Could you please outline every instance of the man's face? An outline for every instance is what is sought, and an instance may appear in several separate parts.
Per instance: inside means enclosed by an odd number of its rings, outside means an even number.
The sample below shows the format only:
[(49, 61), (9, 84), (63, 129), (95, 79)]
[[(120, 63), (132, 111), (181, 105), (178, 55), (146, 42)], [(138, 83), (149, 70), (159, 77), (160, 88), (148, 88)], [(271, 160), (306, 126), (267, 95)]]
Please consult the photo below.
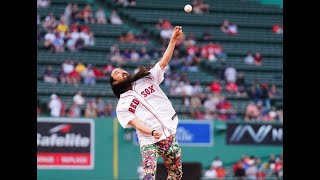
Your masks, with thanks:
[(116, 68), (111, 72), (111, 76), (114, 80), (114, 82), (112, 83), (116, 84), (120, 83), (127, 79), (129, 75), (130, 74), (126, 71), (120, 68)]

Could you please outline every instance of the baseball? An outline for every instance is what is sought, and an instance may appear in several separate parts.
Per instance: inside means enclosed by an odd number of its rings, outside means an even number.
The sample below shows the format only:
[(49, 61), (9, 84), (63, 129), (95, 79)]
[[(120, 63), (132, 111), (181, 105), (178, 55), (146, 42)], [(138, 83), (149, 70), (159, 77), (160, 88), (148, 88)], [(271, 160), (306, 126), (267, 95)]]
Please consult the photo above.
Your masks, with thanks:
[(184, 11), (187, 13), (190, 13), (192, 10), (192, 6), (188, 4), (184, 7)]

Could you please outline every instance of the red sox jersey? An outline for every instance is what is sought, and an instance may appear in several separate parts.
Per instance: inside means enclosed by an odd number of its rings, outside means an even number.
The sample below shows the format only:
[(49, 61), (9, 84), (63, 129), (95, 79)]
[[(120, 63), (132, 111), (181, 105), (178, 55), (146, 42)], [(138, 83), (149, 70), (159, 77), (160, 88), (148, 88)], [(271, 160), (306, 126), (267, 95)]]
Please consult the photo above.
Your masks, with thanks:
[(143, 133), (138, 130), (136, 131), (139, 140), (140, 146), (149, 144), (153, 144), (159, 141), (164, 139), (172, 134), (175, 134), (178, 123), (178, 118), (176, 113), (171, 103), (165, 93), (160, 89), (159, 84), (163, 81), (164, 77), (164, 72), (161, 68), (158, 62), (150, 71), (150, 78), (146, 77), (139, 80), (133, 83), (132, 89), (120, 95), (116, 110), (117, 118), (122, 127), (126, 128), (130, 127), (129, 122), (136, 117), (153, 130), (156, 130), (163, 133), (159, 139), (155, 139), (153, 136)]

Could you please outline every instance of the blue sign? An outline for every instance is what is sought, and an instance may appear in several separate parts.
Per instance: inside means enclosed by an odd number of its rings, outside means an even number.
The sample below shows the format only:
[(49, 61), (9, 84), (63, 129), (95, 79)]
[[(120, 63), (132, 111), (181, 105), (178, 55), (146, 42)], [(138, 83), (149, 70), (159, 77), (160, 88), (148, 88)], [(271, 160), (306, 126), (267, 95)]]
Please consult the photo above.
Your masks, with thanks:
[[(209, 121), (201, 120), (202, 121), (194, 120), (179, 120), (179, 122), (176, 133), (176, 137), (179, 144), (179, 145), (184, 146), (212, 146), (213, 144), (213, 121)], [(136, 134), (135, 132), (133, 133), (134, 137), (133, 138), (134, 144), (138, 145), (138, 139)]]

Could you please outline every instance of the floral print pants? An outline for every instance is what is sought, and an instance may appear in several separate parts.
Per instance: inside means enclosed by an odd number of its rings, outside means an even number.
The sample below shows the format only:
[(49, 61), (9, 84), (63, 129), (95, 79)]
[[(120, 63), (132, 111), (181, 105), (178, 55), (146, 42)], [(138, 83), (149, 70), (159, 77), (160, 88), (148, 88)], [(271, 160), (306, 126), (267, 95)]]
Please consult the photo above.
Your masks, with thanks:
[(154, 144), (147, 145), (143, 145), (140, 149), (142, 156), (143, 163), (144, 167), (144, 176), (143, 180), (153, 180), (155, 179), (157, 160), (158, 156), (161, 155), (163, 159), (168, 172), (167, 180), (180, 180), (182, 177), (182, 170), (181, 153), (181, 149), (177, 141), (176, 140), (175, 136), (171, 135), (165, 139), (158, 142)]

